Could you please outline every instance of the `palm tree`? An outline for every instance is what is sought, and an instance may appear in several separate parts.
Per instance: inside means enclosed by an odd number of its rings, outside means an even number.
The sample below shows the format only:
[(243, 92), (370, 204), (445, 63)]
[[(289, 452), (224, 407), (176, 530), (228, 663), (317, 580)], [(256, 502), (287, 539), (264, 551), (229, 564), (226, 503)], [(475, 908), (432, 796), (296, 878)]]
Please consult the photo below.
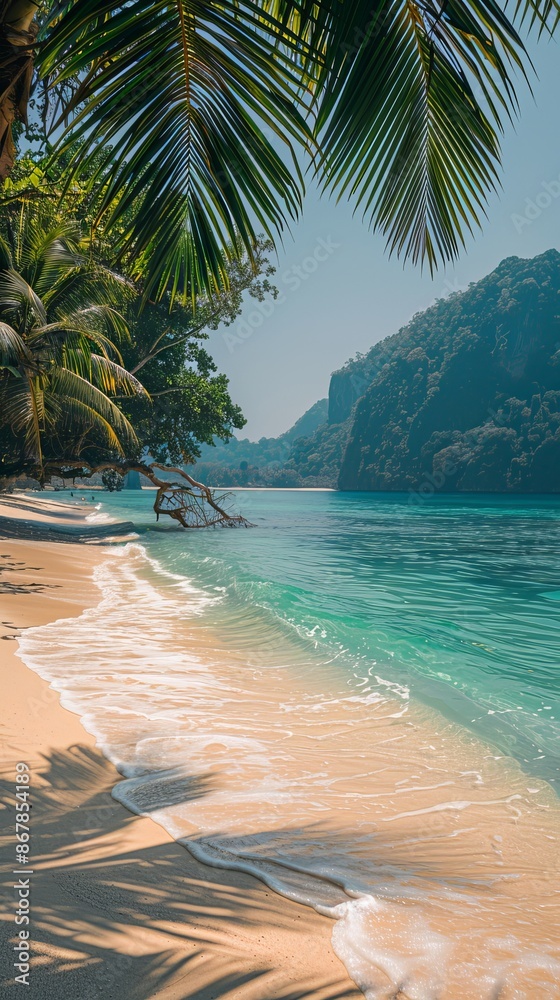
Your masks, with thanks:
[(516, 5), (496, 0), (199, 0), (53, 1), (40, 32), (39, 70), (48, 88), (65, 97), (60, 118), (52, 124), (57, 151), (70, 157), (65, 179), (84, 178), (98, 195), (97, 213), (122, 230), (120, 251), (146, 280), (148, 293), (156, 297), (167, 291), (188, 300), (226, 286), (228, 246), (240, 246), (250, 255), (257, 230), (276, 237), (300, 211), (303, 197), (302, 148), (322, 188), (349, 199), (385, 237), (390, 250), (431, 267), (457, 256), (466, 233), (480, 223), (487, 194), (496, 186), (502, 119), (516, 112), (513, 75), (525, 74), (529, 61), (516, 27), (526, 24), (551, 33), (558, 20), (559, 0), (520, 0)]
[(139, 382), (125, 370), (115, 341), (127, 337), (126, 324), (114, 306), (131, 295), (125, 280), (86, 256), (76, 223), (54, 218), (50, 210), (21, 209), (6, 225), (7, 237), (0, 237), (0, 424), (7, 463), (42, 471), (45, 460), (65, 456), (77, 457), (81, 454), (120, 457), (138, 449), (135, 434), (128, 420), (110, 397), (119, 394), (146, 394)]

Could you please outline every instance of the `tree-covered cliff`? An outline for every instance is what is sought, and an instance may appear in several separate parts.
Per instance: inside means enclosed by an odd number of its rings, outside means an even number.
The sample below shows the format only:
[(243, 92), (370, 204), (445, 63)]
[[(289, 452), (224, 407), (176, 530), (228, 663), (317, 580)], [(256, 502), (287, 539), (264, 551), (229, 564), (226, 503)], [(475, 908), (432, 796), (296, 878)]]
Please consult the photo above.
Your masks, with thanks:
[[(206, 462), (213, 451), (220, 465), (234, 466), (227, 481), (272, 486), (331, 486), (346, 490), (405, 490), (415, 498), (438, 491), (560, 492), (560, 253), (553, 249), (531, 260), (507, 258), (490, 275), (419, 313), (399, 332), (376, 344), (366, 355), (357, 355), (331, 376), (328, 401), (322, 399), (284, 436), (258, 442), (234, 441), (203, 452)], [(211, 483), (224, 480), (223, 468), (202, 468)]]
[(409, 490), (418, 495), (435, 491), (554, 492), (560, 490), (560, 253), (552, 250), (532, 260), (507, 258), (495, 271), (463, 292), (451, 295), (415, 317), (401, 332), (375, 346), (366, 358), (375, 371), (373, 379), (356, 407), (339, 475), (339, 488), (355, 490)]

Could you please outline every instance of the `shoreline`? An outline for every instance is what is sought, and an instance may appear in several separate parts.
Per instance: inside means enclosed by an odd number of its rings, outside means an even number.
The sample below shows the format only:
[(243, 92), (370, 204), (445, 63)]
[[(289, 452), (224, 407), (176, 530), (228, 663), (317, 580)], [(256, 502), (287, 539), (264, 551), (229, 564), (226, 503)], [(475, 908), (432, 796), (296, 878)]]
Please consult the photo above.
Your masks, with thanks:
[[(61, 706), (58, 694), (16, 654), (17, 630), (75, 616), (99, 602), (99, 592), (90, 575), (103, 558), (102, 542), (117, 534), (116, 525), (89, 525), (87, 532), (76, 531), (92, 510), (33, 495), (10, 495), (7, 505), (17, 504), (5, 538), (6, 516), (0, 517), (0, 646), (4, 701), (4, 751), (2, 765), (5, 808), (2, 841), (3, 866), (8, 905), (2, 920), (4, 987), (8, 998), (18, 986), (12, 964), (16, 905), (13, 815), (15, 764), (22, 760), (30, 767), (31, 889), (29, 996), (41, 1000), (111, 998), (118, 994), (127, 1000), (174, 1000), (226, 998), (233, 1000), (296, 1000), (300, 998), (359, 1000), (362, 996), (330, 946), (333, 921), (268, 889), (252, 875), (202, 865), (150, 818), (133, 815), (110, 795), (121, 775), (100, 752), (76, 715)], [(84, 546), (85, 534), (94, 544)]]

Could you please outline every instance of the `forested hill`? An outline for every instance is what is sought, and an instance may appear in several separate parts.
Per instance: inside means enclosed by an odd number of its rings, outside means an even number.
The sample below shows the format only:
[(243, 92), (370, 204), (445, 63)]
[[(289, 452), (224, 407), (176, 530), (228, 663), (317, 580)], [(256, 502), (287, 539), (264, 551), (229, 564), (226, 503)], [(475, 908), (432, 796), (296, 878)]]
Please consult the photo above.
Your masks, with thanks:
[[(551, 250), (533, 259), (507, 258), (493, 272), (463, 292), (454, 293), (415, 316), (404, 328), (350, 361), (331, 377), (329, 397), (308, 412), (307, 428), (299, 424), (280, 439), (265, 439), (257, 444), (235, 443), (236, 465), (247, 444), (254, 451), (245, 460), (256, 467), (245, 471), (245, 481), (255, 485), (332, 486), (347, 490), (405, 490), (417, 497), (437, 491), (560, 492), (560, 253)], [(258, 463), (253, 457), (256, 448), (262, 450)]]
[(356, 407), (339, 474), (339, 488), (363, 490), (410, 490), (427, 493), (434, 490), (548, 492), (560, 491), (560, 253), (552, 250), (531, 260), (507, 258), (487, 277), (416, 315), (402, 331), (373, 348), (367, 359), (378, 370)]
[(299, 438), (308, 438), (327, 418), (327, 398), (320, 400), (307, 410), (288, 431), (276, 438), (262, 437), (258, 442), (232, 437), (228, 442), (218, 442), (214, 445), (200, 445), (201, 455), (196, 467), (197, 474), (212, 485), (245, 483), (251, 475), (251, 482), (266, 470), (269, 477), (276, 470), (283, 467), (290, 455), (293, 444)]

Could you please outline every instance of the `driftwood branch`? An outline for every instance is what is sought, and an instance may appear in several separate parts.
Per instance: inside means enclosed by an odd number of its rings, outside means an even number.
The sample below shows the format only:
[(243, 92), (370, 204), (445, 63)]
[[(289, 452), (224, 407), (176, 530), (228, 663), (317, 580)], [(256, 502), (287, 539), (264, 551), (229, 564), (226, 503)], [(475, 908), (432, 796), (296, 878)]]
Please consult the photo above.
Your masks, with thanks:
[[(160, 514), (166, 514), (181, 524), (184, 528), (219, 526), (235, 527), (239, 526), (250, 527), (250, 523), (240, 515), (229, 513), (223, 505), (231, 500), (231, 494), (226, 493), (216, 497), (214, 491), (204, 484), (197, 481), (182, 469), (155, 463), (149, 464), (137, 461), (109, 461), (93, 465), (76, 458), (69, 457), (47, 462), (43, 470), (45, 475), (57, 475), (63, 478), (77, 477), (88, 478), (97, 473), (109, 470), (117, 472), (123, 476), (132, 471), (138, 472), (148, 478), (158, 490), (154, 504), (154, 510), (158, 519)], [(180, 477), (180, 482), (161, 479), (156, 473), (156, 469)]]

